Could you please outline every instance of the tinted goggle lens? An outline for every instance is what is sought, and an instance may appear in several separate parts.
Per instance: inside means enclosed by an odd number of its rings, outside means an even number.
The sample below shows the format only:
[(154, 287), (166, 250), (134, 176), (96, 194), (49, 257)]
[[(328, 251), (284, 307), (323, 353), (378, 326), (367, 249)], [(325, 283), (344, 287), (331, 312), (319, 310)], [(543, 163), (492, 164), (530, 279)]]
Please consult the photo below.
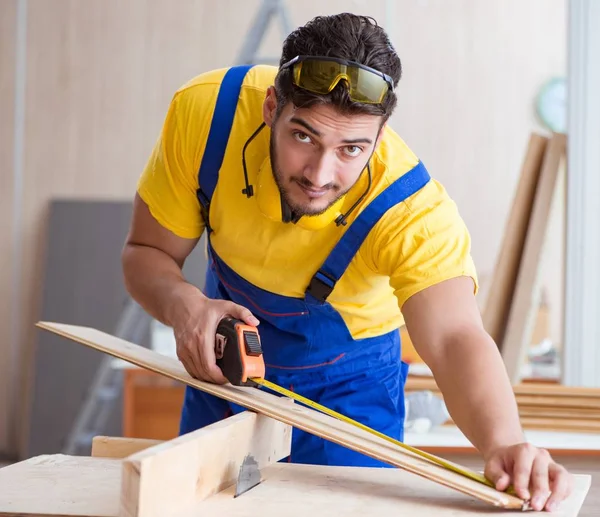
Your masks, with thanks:
[(355, 102), (372, 103), (382, 103), (389, 89), (389, 85), (383, 77), (375, 73), (357, 66), (338, 63), (333, 61), (317, 60), (298, 61), (293, 68), (293, 75), (295, 84), (300, 87), (316, 93), (326, 94), (333, 90), (340, 80), (345, 80), (348, 85), (350, 98)]

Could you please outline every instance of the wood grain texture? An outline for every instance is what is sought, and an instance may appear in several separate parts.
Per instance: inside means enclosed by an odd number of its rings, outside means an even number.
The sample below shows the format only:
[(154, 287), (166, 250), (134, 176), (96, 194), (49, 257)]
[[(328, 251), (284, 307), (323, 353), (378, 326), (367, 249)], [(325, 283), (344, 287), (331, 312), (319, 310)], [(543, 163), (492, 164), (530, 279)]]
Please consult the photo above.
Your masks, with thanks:
[[(566, 386), (556, 383), (549, 383), (532, 381), (517, 384), (512, 386), (513, 392), (520, 397), (529, 397), (534, 398), (538, 396), (541, 402), (547, 397), (557, 400), (563, 399), (568, 404), (572, 399), (580, 400), (587, 400), (591, 403), (597, 403), (600, 399), (600, 388), (571, 386)], [(434, 377), (422, 377), (409, 375), (406, 384), (407, 389), (414, 390), (439, 390)], [(559, 402), (551, 402), (554, 404)]]
[(0, 413), (0, 422), (10, 421), (21, 440), (19, 447), (21, 457), (26, 457), (28, 410), (32, 396), (32, 357), (35, 352), (35, 322), (39, 317), (49, 200), (56, 198), (68, 198), (102, 200), (133, 200), (136, 183), (159, 133), (170, 101), (176, 89), (192, 77), (209, 69), (230, 64), (241, 41), (250, 16), (259, 6), (259, 1), (237, 2), (230, 0), (215, 3), (204, 0), (179, 2), (176, 9), (170, 0), (85, 0), (27, 0), (27, 73), (24, 199), (20, 231), (23, 244), (21, 268), (20, 340), (18, 348), (21, 366), (20, 384), (14, 390), (21, 394), (20, 414), (6, 418)]
[(556, 194), (556, 188), (562, 161), (565, 157), (567, 141), (566, 136), (561, 134), (554, 134), (550, 140), (545, 151), (542, 167), (533, 205), (522, 255), (521, 263), (517, 277), (512, 301), (501, 348), (503, 360), (513, 385), (521, 381), (521, 368), (531, 340), (535, 315), (538, 309), (541, 292), (541, 284), (542, 258), (545, 244), (549, 236), (549, 221), (551, 210)]
[[(553, 454), (554, 458), (573, 474), (578, 475), (591, 476), (591, 484), (587, 495), (578, 513), (578, 517), (600, 517), (600, 458), (596, 455), (584, 455), (585, 451), (570, 450), (566, 450), (557, 455), (556, 450)], [(483, 463), (480, 457), (473, 451), (466, 451), (458, 453), (454, 453), (448, 449), (441, 453), (446, 459), (464, 464), (474, 469), (479, 470), (483, 469)], [(553, 515), (551, 512), (548, 517)]]
[(3, 329), (0, 341), (0, 456), (8, 454), (11, 447), (9, 435), (11, 396), (14, 387), (11, 382), (13, 377), (11, 372), (14, 344), (12, 317), (14, 313), (13, 286), (12, 277), (14, 273), (13, 246), (14, 235), (13, 231), (15, 200), (13, 195), (14, 181), (14, 127), (16, 44), (16, 0), (3, 0), (0, 4), (0, 171), (0, 262), (0, 329)]
[[(554, 384), (528, 382), (512, 386), (518, 407), (521, 424), (526, 429), (546, 429), (579, 432), (595, 432), (600, 433), (600, 388), (571, 387)], [(423, 390), (431, 391), (436, 395), (443, 398), (440, 390), (433, 378), (422, 378), (409, 376), (405, 388), (407, 392)], [(447, 423), (452, 424), (451, 418)]]
[[(262, 469), (262, 482), (238, 498), (233, 498), (233, 486), (199, 503), (187, 511), (168, 513), (169, 517), (254, 517), (258, 514), (264, 517), (295, 517), (343, 515), (349, 517), (408, 515), (418, 517), (462, 517), (477, 515), (490, 515), (496, 517), (514, 516), (516, 512), (492, 507), (481, 501), (469, 499), (446, 487), (429, 483), (400, 469), (388, 469), (316, 466), (281, 463)], [(121, 460), (52, 455), (37, 457), (0, 469), (0, 515), (26, 517), (121, 517), (118, 506), (121, 477)], [(589, 490), (591, 476), (579, 473), (575, 478), (575, 490), (553, 515), (557, 517), (577, 517)], [(163, 496), (168, 499), (169, 494), (165, 489)]]
[(135, 453), (153, 446), (163, 443), (163, 440), (157, 440), (138, 438), (95, 436), (92, 441), (91, 454), (92, 457), (107, 458), (124, 458)]
[(494, 269), (493, 276), (486, 300), (483, 315), (484, 327), (497, 344), (501, 348), (506, 323), (510, 309), (532, 209), (548, 138), (538, 134), (532, 134), (530, 138), (510, 212), (507, 221), (497, 261)]
[(186, 434), (131, 455), (123, 460), (120, 499), (120, 517), (160, 517), (178, 513), (215, 494), (229, 486), (234, 485), (245, 457), (250, 454), (257, 463), (260, 470), (290, 455), (292, 430), (290, 426), (268, 417), (250, 412), (243, 412), (205, 428)]
[[(193, 517), (199, 515), (206, 517), (251, 517), (259, 507), (262, 517), (279, 517), (283, 512), (290, 517), (322, 516), (337, 515), (363, 517), (367, 515), (391, 516), (458, 517), (469, 515), (488, 515), (496, 517), (514, 516), (515, 512), (490, 507), (479, 501), (469, 501), (443, 486), (429, 487), (425, 481), (398, 470), (333, 467), (320, 467), (300, 465), (276, 465), (263, 471), (265, 481), (245, 494), (243, 500), (232, 499), (232, 490), (228, 489), (199, 504), (194, 511), (177, 517)], [(590, 476), (581, 476), (576, 479), (576, 488), (572, 496), (554, 516), (565, 517), (576, 517), (589, 490)]]
[(119, 497), (121, 474), (121, 460), (70, 456), (58, 454), (37, 456), (0, 469), (0, 515), (26, 517), (50, 516), (55, 517), (77, 516), (82, 517), (117, 517), (119, 510)]
[(412, 473), (498, 507), (513, 508), (522, 508), (527, 505), (520, 499), (441, 467), (346, 422), (340, 421), (299, 404), (289, 404), (286, 399), (258, 389), (228, 385), (219, 385), (208, 383), (192, 378), (186, 371), (181, 363), (172, 357), (165, 356), (92, 328), (49, 322), (38, 322), (37, 326), (41, 329), (55, 333), (69, 339), (174, 379), (209, 393), (303, 430), (406, 470)]

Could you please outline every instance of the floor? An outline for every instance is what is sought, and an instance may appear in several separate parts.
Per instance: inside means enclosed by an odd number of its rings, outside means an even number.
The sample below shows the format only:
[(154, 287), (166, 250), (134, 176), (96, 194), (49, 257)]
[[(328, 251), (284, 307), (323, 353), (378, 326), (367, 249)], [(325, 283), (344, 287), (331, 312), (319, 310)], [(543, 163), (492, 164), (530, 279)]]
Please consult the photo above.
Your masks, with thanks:
[[(556, 456), (554, 459), (574, 474), (587, 474), (592, 476), (591, 486), (578, 517), (600, 517), (600, 455), (595, 454), (591, 456), (574, 455)], [(439, 454), (439, 455), (473, 469), (482, 470), (482, 463), (471, 455), (465, 454), (445, 455)]]

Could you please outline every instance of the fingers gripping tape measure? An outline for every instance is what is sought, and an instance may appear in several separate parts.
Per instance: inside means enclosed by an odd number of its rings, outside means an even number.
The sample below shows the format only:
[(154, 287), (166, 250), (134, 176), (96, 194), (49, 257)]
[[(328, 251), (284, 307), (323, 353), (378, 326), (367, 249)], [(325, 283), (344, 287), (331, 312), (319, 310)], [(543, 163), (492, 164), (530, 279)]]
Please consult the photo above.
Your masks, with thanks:
[(461, 475), (486, 485), (493, 487), (493, 483), (480, 473), (472, 471), (454, 463), (415, 448), (388, 436), (346, 416), (269, 381), (265, 379), (265, 367), (260, 338), (257, 328), (246, 324), (238, 319), (227, 317), (222, 319), (217, 329), (215, 351), (217, 359), (217, 364), (231, 384), (238, 386), (262, 386), (316, 410), (368, 432), (418, 456)]

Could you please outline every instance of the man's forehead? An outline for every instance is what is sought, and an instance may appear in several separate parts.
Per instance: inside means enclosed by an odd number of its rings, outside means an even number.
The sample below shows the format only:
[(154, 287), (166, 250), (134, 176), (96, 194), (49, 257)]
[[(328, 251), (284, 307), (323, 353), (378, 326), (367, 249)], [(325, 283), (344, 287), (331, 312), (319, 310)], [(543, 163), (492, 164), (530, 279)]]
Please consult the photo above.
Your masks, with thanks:
[(313, 129), (315, 133), (331, 130), (342, 130), (353, 133), (368, 131), (378, 130), (381, 124), (381, 117), (362, 113), (351, 113), (343, 112), (334, 106), (329, 104), (317, 104), (307, 107), (303, 107), (287, 106), (283, 113), (283, 117), (287, 123), (308, 126), (307, 129)]

